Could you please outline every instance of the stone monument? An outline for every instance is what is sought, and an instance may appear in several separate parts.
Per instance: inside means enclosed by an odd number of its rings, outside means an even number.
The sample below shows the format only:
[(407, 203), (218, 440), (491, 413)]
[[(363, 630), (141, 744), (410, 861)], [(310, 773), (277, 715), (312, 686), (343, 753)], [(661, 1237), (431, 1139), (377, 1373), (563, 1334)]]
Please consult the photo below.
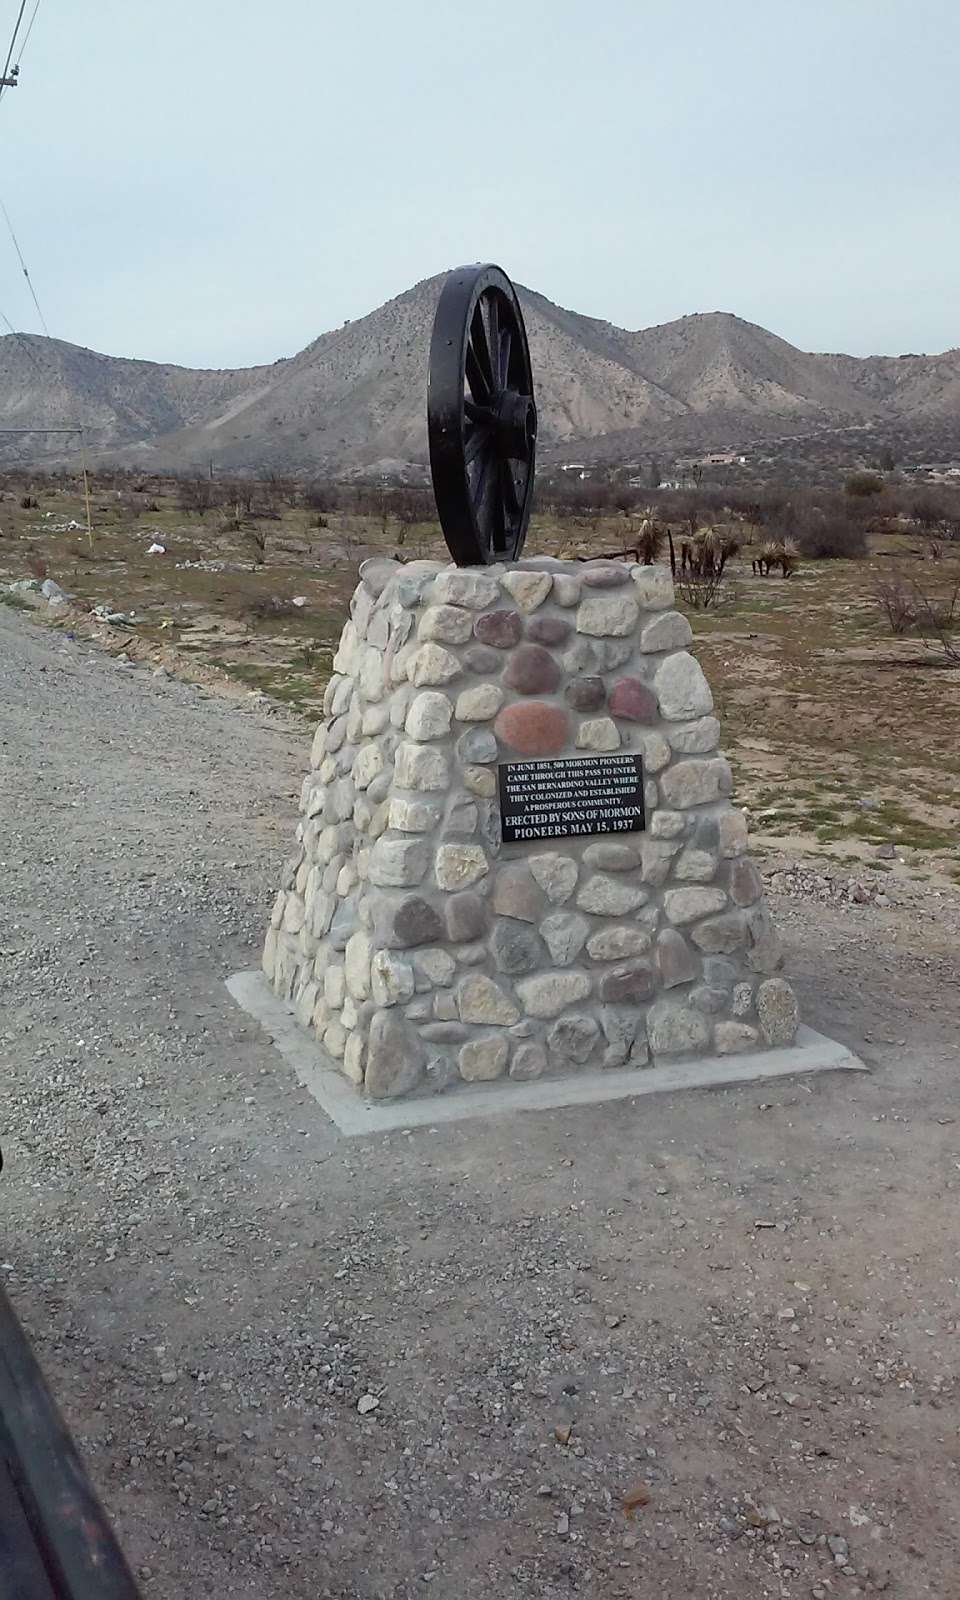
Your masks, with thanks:
[(474, 569), (424, 562), (365, 562), (338, 648), (303, 790), (296, 852), (286, 864), (264, 948), (264, 973), (358, 1090), (374, 1098), (441, 1090), (476, 1080), (512, 1080), (791, 1044), (798, 1026), (795, 995), (779, 973), (781, 951), (747, 847), (744, 815), (735, 808), (709, 686), (692, 652), (690, 624), (674, 608), (670, 570), (608, 561), (568, 562), (544, 558)]
[(428, 401), (431, 470), (441, 527), (456, 563), (367, 561), (341, 637), (303, 790), (296, 853), (286, 865), (262, 956), (266, 977), (356, 1088), (376, 1100), (492, 1080), (523, 1083), (544, 1076), (789, 1045), (797, 1030), (797, 1010), (755, 868), (748, 859), (745, 819), (731, 804), (731, 768), (718, 750), (720, 725), (667, 569), (618, 561), (520, 560), (532, 502), (538, 413), (523, 319), (513, 286), (498, 267), (483, 265), (452, 271), (440, 295), (431, 341)]

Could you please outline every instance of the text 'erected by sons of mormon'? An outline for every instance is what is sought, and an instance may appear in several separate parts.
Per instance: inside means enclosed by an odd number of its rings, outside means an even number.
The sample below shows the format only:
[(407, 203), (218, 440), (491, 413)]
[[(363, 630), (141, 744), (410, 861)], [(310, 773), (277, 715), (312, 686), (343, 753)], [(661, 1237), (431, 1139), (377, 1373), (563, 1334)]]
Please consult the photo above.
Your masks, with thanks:
[(498, 770), (503, 842), (507, 843), (527, 840), (643, 830), (645, 825), (642, 759), (639, 754), (616, 754), (564, 759), (501, 763)]

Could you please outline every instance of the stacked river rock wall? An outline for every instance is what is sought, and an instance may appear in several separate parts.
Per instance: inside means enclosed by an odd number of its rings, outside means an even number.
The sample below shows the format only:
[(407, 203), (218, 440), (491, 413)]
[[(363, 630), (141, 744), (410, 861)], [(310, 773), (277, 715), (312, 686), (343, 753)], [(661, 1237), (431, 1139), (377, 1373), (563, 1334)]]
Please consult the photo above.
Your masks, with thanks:
[[(465, 1081), (513, 1079), (791, 1043), (797, 1027), (796, 999), (779, 971), (780, 949), (747, 848), (745, 819), (730, 803), (731, 769), (718, 751), (719, 725), (666, 569), (607, 562), (562, 562), (544, 558), (491, 569), (460, 569), (429, 562), (366, 562), (338, 648), (302, 796), (297, 852), (285, 868), (264, 950), (264, 971), (350, 1080), (374, 1097), (443, 1089)], [(642, 754), (646, 828), (636, 832), (501, 842), (497, 763), (609, 752)]]

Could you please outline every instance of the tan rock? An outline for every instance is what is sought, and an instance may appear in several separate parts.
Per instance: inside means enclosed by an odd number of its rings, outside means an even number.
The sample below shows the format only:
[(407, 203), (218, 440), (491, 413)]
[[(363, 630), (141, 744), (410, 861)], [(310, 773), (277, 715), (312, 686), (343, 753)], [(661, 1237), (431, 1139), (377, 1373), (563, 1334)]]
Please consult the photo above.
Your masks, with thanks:
[(494, 1080), (506, 1072), (509, 1055), (509, 1046), (506, 1039), (493, 1037), (474, 1040), (461, 1046), (458, 1057), (459, 1075), (467, 1082)]
[(607, 717), (583, 720), (578, 728), (576, 743), (578, 748), (601, 752), (617, 750), (620, 746), (620, 733), (612, 719)]
[(669, 922), (676, 925), (693, 922), (722, 910), (728, 904), (725, 891), (716, 887), (696, 886), (666, 890), (664, 896), (664, 909)]
[(546, 1018), (555, 1016), (569, 1005), (574, 1004), (586, 998), (591, 993), (592, 983), (589, 974), (579, 971), (564, 971), (541, 974), (518, 980), (515, 987), (525, 1011), (531, 1017)]
[(442, 646), (432, 642), (426, 642), (410, 654), (407, 667), (407, 677), (414, 686), (435, 685), (445, 683), (459, 675), (461, 668), (459, 660)]
[(577, 612), (576, 623), (577, 632), (596, 637), (623, 637), (633, 632), (639, 620), (639, 609), (636, 601), (631, 594), (618, 592), (613, 594), (592, 595), (582, 600)]
[(549, 573), (513, 570), (500, 573), (500, 582), (521, 610), (527, 613), (533, 612), (546, 600), (553, 586), (553, 576)]
[(470, 972), (462, 978), (457, 988), (457, 1001), (460, 1020), (468, 1023), (510, 1025), (520, 1020), (520, 1012), (510, 996), (494, 981), (482, 973)]
[(570, 897), (576, 885), (579, 868), (575, 859), (555, 852), (548, 852), (543, 854), (529, 857), (527, 864), (534, 879), (544, 891), (552, 904), (562, 904)]
[(499, 587), (495, 577), (484, 574), (466, 572), (460, 569), (449, 569), (439, 573), (434, 581), (432, 598), (438, 603), (466, 607), (472, 610), (485, 610), (499, 599)]
[(716, 1023), (714, 1029), (714, 1047), (717, 1053), (721, 1055), (736, 1053), (749, 1049), (756, 1045), (759, 1039), (758, 1031), (751, 1026), (737, 1021), (726, 1020)]
[(394, 778), (397, 788), (415, 791), (430, 791), (446, 789), (448, 782), (448, 766), (444, 755), (438, 750), (431, 747), (407, 742), (400, 745), (396, 751)]
[(439, 888), (446, 891), (466, 889), (477, 882), (488, 872), (489, 864), (485, 853), (481, 846), (456, 843), (446, 843), (437, 848), (435, 860), (435, 875)]
[(418, 637), (422, 640), (438, 641), (442, 643), (465, 644), (472, 636), (473, 618), (469, 611), (462, 608), (442, 604), (428, 607), (422, 613), (418, 627)]
[(443, 692), (426, 690), (414, 697), (409, 706), (404, 723), (405, 732), (414, 740), (427, 741), (443, 737), (449, 732), (453, 711), (451, 700)]
[(482, 683), (465, 690), (457, 698), (455, 712), (456, 720), (470, 722), (489, 720), (496, 716), (504, 701), (503, 691), (496, 684)]

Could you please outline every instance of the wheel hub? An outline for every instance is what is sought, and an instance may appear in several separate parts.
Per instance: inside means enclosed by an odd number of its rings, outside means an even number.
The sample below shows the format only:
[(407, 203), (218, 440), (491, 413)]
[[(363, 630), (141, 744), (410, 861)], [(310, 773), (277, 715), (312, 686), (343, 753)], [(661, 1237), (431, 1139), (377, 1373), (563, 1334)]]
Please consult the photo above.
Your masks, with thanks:
[(510, 389), (504, 389), (497, 398), (494, 408), (496, 449), (501, 459), (530, 460), (536, 442), (537, 426), (536, 408), (531, 397), (519, 394)]

